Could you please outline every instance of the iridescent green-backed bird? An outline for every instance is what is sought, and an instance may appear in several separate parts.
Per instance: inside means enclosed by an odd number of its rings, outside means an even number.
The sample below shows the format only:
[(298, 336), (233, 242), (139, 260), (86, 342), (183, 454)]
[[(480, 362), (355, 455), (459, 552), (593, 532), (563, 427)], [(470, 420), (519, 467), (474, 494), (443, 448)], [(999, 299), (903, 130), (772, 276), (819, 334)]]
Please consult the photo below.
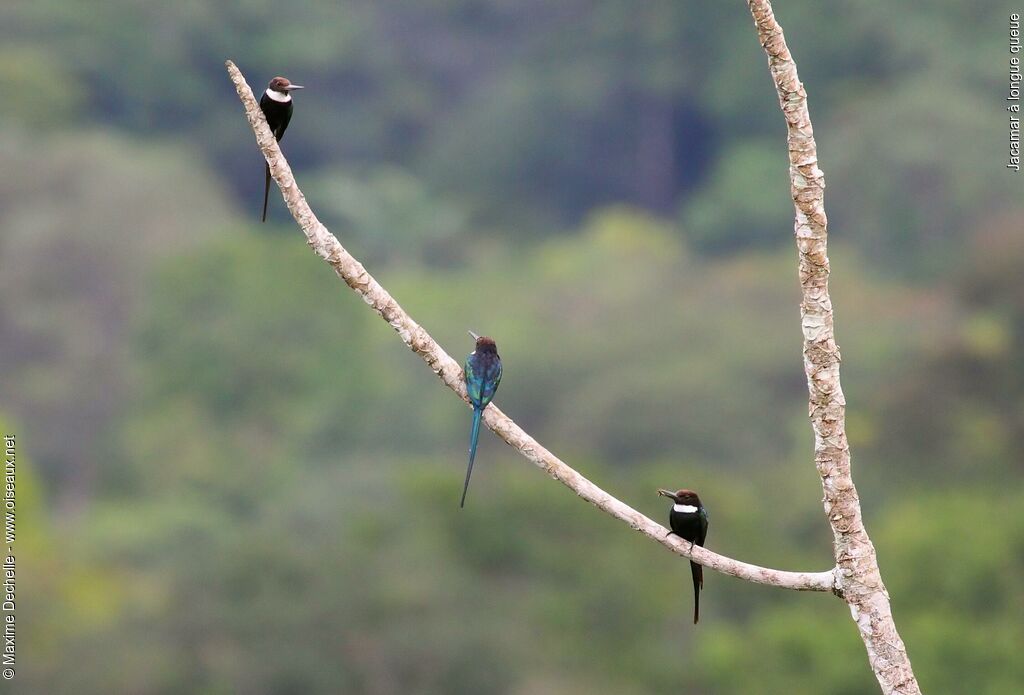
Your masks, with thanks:
[(494, 396), (502, 376), (502, 363), (497, 351), (495, 341), (489, 337), (478, 336), (470, 330), (470, 335), (476, 340), (475, 350), (467, 356), (464, 367), (464, 375), (468, 397), (473, 408), (473, 418), (469, 446), (469, 458), (460, 507), (464, 506), (477, 449), (482, 413)]
[[(706, 539), (708, 527), (708, 514), (697, 493), (691, 490), (683, 489), (673, 492), (663, 489), (659, 489), (658, 494), (672, 499), (674, 503), (669, 517), (671, 533), (680, 536), (691, 543), (691, 549), (694, 544), (703, 546)], [(692, 561), (690, 563), (695, 597), (694, 610), (694, 625), (699, 621), (699, 596), (703, 585), (702, 576), (702, 566)]]

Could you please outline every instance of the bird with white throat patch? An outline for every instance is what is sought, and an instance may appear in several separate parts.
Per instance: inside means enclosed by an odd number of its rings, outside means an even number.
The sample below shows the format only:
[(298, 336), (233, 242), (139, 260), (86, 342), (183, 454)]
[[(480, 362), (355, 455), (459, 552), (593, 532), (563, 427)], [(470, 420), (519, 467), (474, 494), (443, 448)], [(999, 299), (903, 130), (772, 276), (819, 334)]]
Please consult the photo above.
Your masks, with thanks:
[[(708, 528), (708, 514), (696, 492), (686, 489), (681, 489), (674, 492), (664, 489), (659, 489), (657, 494), (672, 499), (673, 504), (669, 517), (671, 531), (669, 535), (677, 535), (691, 542), (691, 549), (694, 544), (704, 547)], [(703, 583), (702, 566), (690, 560), (694, 591), (694, 625), (699, 621), (699, 598)]]
[[(277, 76), (272, 79), (262, 97), (259, 105), (276, 140), (280, 142), (291, 120), (293, 109), (291, 92), (305, 87), (293, 84), (285, 77)], [(265, 188), (262, 217), (262, 221), (265, 222), (271, 177), (269, 162), (265, 170)]]

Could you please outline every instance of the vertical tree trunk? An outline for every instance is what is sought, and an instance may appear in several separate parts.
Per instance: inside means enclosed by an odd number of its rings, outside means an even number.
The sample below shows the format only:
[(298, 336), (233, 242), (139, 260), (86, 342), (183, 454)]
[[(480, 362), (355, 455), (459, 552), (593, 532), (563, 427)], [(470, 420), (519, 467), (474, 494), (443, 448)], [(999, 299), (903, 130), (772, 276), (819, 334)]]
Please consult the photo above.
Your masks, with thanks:
[(852, 479), (850, 453), (845, 430), (845, 400), (840, 383), (840, 353), (834, 337), (832, 304), (828, 293), (827, 220), (823, 206), (824, 176), (818, 165), (815, 142), (806, 100), (806, 93), (798, 77), (797, 70), (768, 0), (747, 0), (763, 47), (766, 51), (787, 126), (791, 189), (796, 211), (795, 232), (799, 254), (804, 365), (809, 389), (809, 413), (814, 435), (815, 462), (822, 480), (825, 512), (833, 529), (838, 591), (846, 601), (867, 650), (869, 661), (883, 692), (904, 695), (920, 693), (906, 650), (894, 624), (888, 595), (880, 574), (875, 551), (863, 524), (858, 495)]

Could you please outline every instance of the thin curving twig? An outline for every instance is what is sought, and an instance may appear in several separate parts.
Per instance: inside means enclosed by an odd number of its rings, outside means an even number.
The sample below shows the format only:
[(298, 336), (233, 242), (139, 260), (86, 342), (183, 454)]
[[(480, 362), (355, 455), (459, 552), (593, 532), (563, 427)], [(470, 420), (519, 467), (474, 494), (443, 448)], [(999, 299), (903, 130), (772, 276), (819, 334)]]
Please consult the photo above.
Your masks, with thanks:
[[(291, 170), (268, 126), (250, 88), (233, 62), (226, 61), (227, 70), (245, 109), (246, 116), (289, 209), (306, 236), (308, 243), (361, 298), (396, 331), (403, 342), (424, 360), (439, 378), (468, 404), (460, 366), (401, 308), (397, 302), (340, 243), (315, 216), (297, 185)], [(813, 572), (790, 572), (766, 568), (734, 560), (698, 546), (691, 548), (689, 543), (674, 536), (667, 537), (667, 529), (604, 491), (543, 447), (492, 403), (484, 411), (483, 422), (499, 437), (529, 460), (593, 505), (680, 555), (721, 573), (756, 583), (803, 591), (835, 591), (835, 571)]]

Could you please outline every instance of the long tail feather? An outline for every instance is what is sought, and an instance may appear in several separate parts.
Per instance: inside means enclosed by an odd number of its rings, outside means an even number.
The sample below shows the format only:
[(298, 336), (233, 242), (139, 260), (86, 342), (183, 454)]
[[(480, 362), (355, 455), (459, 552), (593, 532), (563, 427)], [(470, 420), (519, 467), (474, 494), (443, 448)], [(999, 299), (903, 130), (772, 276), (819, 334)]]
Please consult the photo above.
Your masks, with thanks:
[(473, 420), (470, 438), (468, 467), (466, 474), (462, 496), (460, 503), (460, 508), (464, 507), (465, 500), (469, 485), (476, 453), (481, 421), (482, 412), (482, 408), (474, 408)]
[(694, 591), (694, 624), (697, 624), (699, 619), (699, 601), (700, 591), (702, 587), (702, 566), (696, 563), (690, 562), (693, 581)]
[(265, 173), (265, 190), (262, 214), (262, 222), (265, 222), (266, 218), (268, 201), (271, 178), (271, 172), (267, 163)]

